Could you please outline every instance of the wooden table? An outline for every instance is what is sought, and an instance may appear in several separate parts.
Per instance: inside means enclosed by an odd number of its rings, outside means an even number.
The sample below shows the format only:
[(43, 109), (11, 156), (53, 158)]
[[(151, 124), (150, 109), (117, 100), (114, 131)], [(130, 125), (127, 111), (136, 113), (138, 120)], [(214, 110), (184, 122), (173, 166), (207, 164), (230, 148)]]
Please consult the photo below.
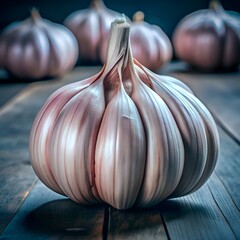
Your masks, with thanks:
[(216, 74), (202, 74), (187, 71), (184, 65), (180, 63), (170, 65), (162, 71), (181, 79), (191, 87), (195, 93), (207, 106), (213, 114), (217, 122), (220, 135), (221, 148), (220, 155), (215, 171), (207, 183), (198, 191), (188, 196), (177, 199), (166, 201), (158, 206), (148, 209), (134, 209), (126, 211), (119, 211), (105, 205), (93, 206), (81, 206), (64, 197), (52, 192), (39, 181), (32, 169), (29, 158), (28, 147), (29, 133), (34, 117), (48, 96), (56, 89), (65, 84), (82, 79), (99, 71), (100, 67), (79, 67), (62, 78), (32, 83), (9, 83), (7, 78), (0, 80), (0, 228), (0, 239), (90, 239), (94, 238), (153, 239), (205, 239), (216, 240), (223, 239), (240, 239), (240, 91), (240, 72)]

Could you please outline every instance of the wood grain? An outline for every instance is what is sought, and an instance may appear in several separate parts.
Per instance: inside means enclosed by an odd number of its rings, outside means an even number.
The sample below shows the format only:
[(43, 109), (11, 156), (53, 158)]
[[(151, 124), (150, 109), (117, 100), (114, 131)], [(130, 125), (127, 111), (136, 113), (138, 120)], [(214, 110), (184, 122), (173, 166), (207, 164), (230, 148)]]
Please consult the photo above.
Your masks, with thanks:
[(87, 239), (91, 238), (96, 239), (175, 239), (179, 240), (192, 239), (240, 239), (240, 230), (239, 226), (240, 220), (240, 146), (239, 142), (240, 126), (240, 113), (236, 109), (240, 109), (239, 101), (240, 77), (239, 73), (218, 75), (214, 74), (201, 74), (181, 72), (172, 69), (171, 73), (186, 82), (213, 113), (219, 124), (220, 142), (221, 146), (219, 159), (214, 173), (209, 180), (201, 189), (190, 195), (176, 199), (168, 200), (155, 207), (148, 209), (134, 209), (126, 211), (119, 211), (102, 205), (98, 206), (81, 206), (49, 190), (38, 181), (36, 185), (36, 176), (31, 168), (28, 153), (28, 138), (32, 122), (37, 112), (47, 98), (54, 90), (67, 83), (82, 79), (99, 71), (100, 67), (88, 67), (84, 68), (78, 68), (72, 73), (61, 79), (30, 84), (0, 109), (0, 229), (1, 239)]
[(208, 240), (217, 239), (236, 239), (236, 238), (224, 216), (218, 207), (211, 194), (206, 184), (204, 187), (194, 193), (182, 198), (167, 201), (161, 208), (160, 212), (165, 222), (167, 230), (171, 239), (175, 240), (182, 239), (210, 239)]
[(110, 207), (109, 216), (109, 227), (108, 238), (111, 239), (164, 239), (162, 240), (168, 239), (161, 217), (157, 208), (145, 209), (134, 209), (125, 211), (121, 211), (111, 208)]
[(213, 174), (213, 177), (209, 179), (208, 185), (209, 189), (214, 200), (216, 204), (224, 216), (236, 239), (240, 239), (240, 229), (239, 225), (240, 221), (240, 217), (239, 210), (231, 197), (231, 192), (230, 194), (228, 193), (232, 191), (227, 190), (219, 178)]
[(22, 83), (16, 84), (4, 84), (6, 83), (2, 84), (0, 80), (0, 107), (4, 104), (10, 99), (17, 94), (20, 90), (24, 88), (27, 84)]
[(215, 171), (215, 172), (225, 189), (226, 189), (236, 208), (240, 211), (240, 167), (239, 169), (240, 163), (240, 145), (238, 144), (223, 131), (224, 130), (219, 129), (220, 137), (220, 153), (217, 165)]
[(39, 181), (31, 192), (19, 211), (3, 233), (1, 237), (4, 239), (23, 239), (25, 240), (40, 239), (38, 240), (47, 239), (101, 239), (103, 230), (104, 218), (104, 206), (82, 206), (50, 190)]

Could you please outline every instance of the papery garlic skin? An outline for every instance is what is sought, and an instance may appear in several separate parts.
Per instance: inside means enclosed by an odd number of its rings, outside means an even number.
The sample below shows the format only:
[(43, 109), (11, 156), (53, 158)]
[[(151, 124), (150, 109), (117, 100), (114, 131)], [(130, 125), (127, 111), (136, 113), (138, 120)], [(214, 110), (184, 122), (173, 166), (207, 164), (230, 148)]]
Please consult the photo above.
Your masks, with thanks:
[(107, 60), (102, 70), (94, 76), (88, 79), (65, 86), (53, 93), (38, 114), (33, 125), (30, 138), (30, 153), (33, 167), (42, 182), (55, 191), (68, 196), (75, 201), (84, 204), (89, 204), (103, 201), (118, 209), (126, 209), (136, 205), (143, 207), (148, 207), (156, 204), (167, 198), (183, 196), (196, 190), (204, 184), (211, 174), (216, 164), (219, 147), (219, 137), (215, 122), (206, 107), (197, 99), (186, 85), (178, 80), (167, 76), (162, 76), (155, 74), (132, 58), (131, 48), (129, 44), (129, 33), (130, 25), (122, 18), (112, 23)]
[(60, 75), (73, 68), (77, 60), (78, 54), (78, 48), (76, 39), (70, 31), (65, 27), (42, 18), (40, 16), (36, 10), (33, 10), (31, 17), (21, 22), (16, 22), (8, 26), (3, 32), (0, 37), (0, 66), (4, 68), (12, 74), (20, 78), (40, 78)]
[(100, 197), (105, 201), (119, 209), (123, 209), (127, 206), (132, 206), (135, 202), (139, 192), (144, 172), (146, 148), (145, 135), (143, 125), (137, 109), (134, 103), (122, 87), (121, 87), (106, 107), (98, 135), (95, 156), (95, 164), (96, 184)]
[[(138, 108), (145, 128), (147, 141), (147, 151), (145, 171), (141, 190), (139, 196), (138, 201), (141, 206), (150, 206), (156, 204), (165, 199), (171, 194), (176, 187), (180, 179), (182, 172), (184, 155), (182, 139), (176, 124), (170, 111), (162, 99), (146, 85), (140, 82), (134, 89), (132, 96), (134, 102)], [(169, 184), (169, 179), (171, 179), (171, 184)]]
[(183, 173), (177, 187), (171, 195), (175, 197), (185, 195), (199, 188), (211, 174), (216, 164), (218, 154), (219, 142), (218, 130), (217, 129), (214, 120), (209, 112), (203, 104), (186, 88), (178, 84), (170, 84), (164, 81), (165, 76), (160, 76), (152, 73), (146, 68), (141, 66), (141, 67), (152, 81), (153, 89), (165, 102), (172, 113), (181, 135), (184, 145), (185, 159)]
[(101, 47), (103, 43), (107, 38), (109, 34), (111, 22), (115, 19), (120, 17), (120, 14), (107, 8), (104, 4), (102, 0), (93, 0), (91, 6), (86, 9), (77, 11), (68, 16), (64, 23), (73, 33), (77, 39), (79, 48), (79, 56), (80, 60), (87, 62), (92, 62), (92, 63), (100, 61), (100, 55), (99, 57)]
[(240, 20), (240, 15), (237, 13), (233, 14), (224, 10), (219, 2), (215, 0), (211, 0), (209, 9), (200, 10), (192, 13), (183, 18), (177, 26), (173, 35), (173, 44), (176, 55), (181, 59), (187, 62), (193, 66), (206, 71), (218, 71), (231, 70), (238, 67), (240, 63)]

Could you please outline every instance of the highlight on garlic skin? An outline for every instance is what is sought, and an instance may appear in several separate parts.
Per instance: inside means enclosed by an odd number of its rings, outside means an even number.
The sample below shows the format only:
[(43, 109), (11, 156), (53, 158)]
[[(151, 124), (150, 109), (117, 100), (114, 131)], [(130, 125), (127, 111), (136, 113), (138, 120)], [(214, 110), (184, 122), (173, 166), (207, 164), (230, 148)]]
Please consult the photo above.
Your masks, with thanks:
[(127, 209), (133, 206), (148, 207), (156, 204), (167, 198), (179, 197), (193, 192), (203, 185), (209, 177), (214, 169), (217, 159), (219, 147), (219, 139), (216, 125), (210, 113), (185, 84), (174, 78), (155, 74), (132, 58), (131, 47), (129, 41), (130, 26), (123, 17), (112, 22), (106, 63), (99, 73), (87, 79), (64, 86), (51, 95), (38, 114), (32, 127), (30, 139), (30, 154), (33, 168), (40, 179), (44, 184), (54, 191), (67, 196), (77, 202), (84, 204), (93, 204), (97, 202), (105, 202), (118, 209)]
[(211, 0), (208, 9), (199, 10), (190, 14), (183, 18), (176, 28), (173, 35), (173, 44), (175, 52), (178, 57), (201, 70), (210, 71), (215, 71), (232, 70), (237, 69), (240, 63), (240, 15), (236, 13), (225, 11), (218, 0)]
[[(172, 46), (170, 41), (167, 36), (162, 30), (161, 28), (155, 25), (152, 25), (144, 21), (144, 12), (139, 11), (134, 14), (133, 18), (133, 22), (131, 24), (130, 39), (133, 57), (144, 66), (153, 71), (157, 71), (162, 66), (170, 61), (172, 57)], [(101, 50), (101, 59), (103, 63), (106, 61), (106, 53), (108, 41), (104, 41)]]
[(34, 7), (31, 12), (31, 16), (27, 19), (21, 22), (15, 22), (8, 26), (3, 32), (0, 37), (0, 66), (4, 68), (9, 72), (19, 78), (39, 78), (57, 76), (62, 74), (72, 69), (77, 61), (78, 53), (78, 47), (77, 42), (73, 34), (65, 27), (59, 24), (54, 23), (41, 17), (37, 10)]
[(90, 7), (86, 9), (77, 11), (69, 15), (66, 19), (64, 23), (73, 33), (77, 39), (79, 48), (79, 59), (83, 62), (92, 62), (92, 63), (100, 61), (100, 50), (104, 40), (108, 37), (110, 29), (111, 22), (115, 19), (121, 17), (121, 14), (109, 9), (104, 5), (103, 0), (92, 0)]

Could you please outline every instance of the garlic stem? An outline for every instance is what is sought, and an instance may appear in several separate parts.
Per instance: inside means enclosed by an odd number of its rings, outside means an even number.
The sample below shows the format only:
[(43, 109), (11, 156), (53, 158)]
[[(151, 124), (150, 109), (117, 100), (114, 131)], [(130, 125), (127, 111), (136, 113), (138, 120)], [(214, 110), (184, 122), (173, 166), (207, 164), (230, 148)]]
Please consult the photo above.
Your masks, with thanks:
[(132, 17), (133, 22), (143, 22), (144, 20), (145, 15), (144, 14), (142, 11), (138, 11), (133, 15), (133, 19)]
[(107, 55), (106, 66), (111, 65), (111, 62), (116, 62), (120, 55), (128, 55), (128, 51), (130, 50), (130, 45), (129, 47), (130, 42), (129, 40), (130, 30), (130, 26), (127, 22), (125, 16), (122, 17), (124, 18), (116, 19), (116, 20), (112, 22), (111, 27), (107, 52)]
[(37, 8), (33, 7), (30, 12), (31, 14), (31, 18), (33, 22), (35, 22), (39, 20), (40, 18), (41, 20), (41, 15), (39, 14), (39, 10)]
[(93, 0), (90, 5), (90, 8), (98, 9), (105, 8), (105, 4), (104, 4), (103, 0)]
[(209, 4), (209, 8), (213, 10), (218, 11), (222, 9), (222, 7), (219, 0), (211, 0)]

